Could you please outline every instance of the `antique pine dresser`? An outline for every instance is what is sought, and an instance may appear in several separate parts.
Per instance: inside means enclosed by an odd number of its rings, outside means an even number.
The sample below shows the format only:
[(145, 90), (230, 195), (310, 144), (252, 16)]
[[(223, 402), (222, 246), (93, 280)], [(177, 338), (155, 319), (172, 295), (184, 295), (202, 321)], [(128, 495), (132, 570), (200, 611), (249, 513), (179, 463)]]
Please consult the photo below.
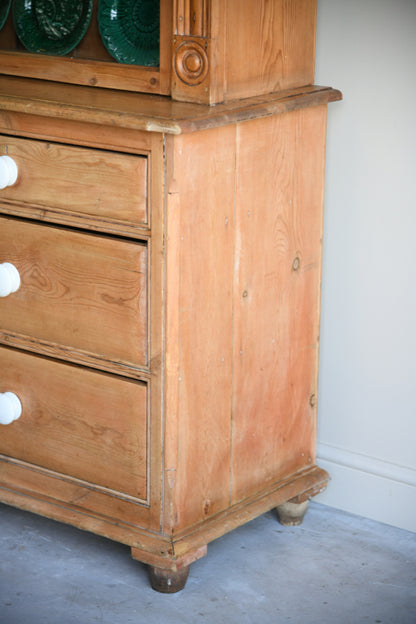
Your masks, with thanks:
[(73, 13), (62, 14), (64, 3), (29, 0), (2, 3), (0, 42), (0, 500), (127, 544), (135, 559), (149, 565), (152, 587), (170, 593), (184, 587), (191, 562), (206, 554), (208, 542), (274, 507), (283, 523), (300, 523), (309, 498), (325, 488), (328, 476), (315, 462), (324, 160), (327, 104), (342, 97), (335, 89), (313, 86), (316, 0), (77, 0), (67, 4)]

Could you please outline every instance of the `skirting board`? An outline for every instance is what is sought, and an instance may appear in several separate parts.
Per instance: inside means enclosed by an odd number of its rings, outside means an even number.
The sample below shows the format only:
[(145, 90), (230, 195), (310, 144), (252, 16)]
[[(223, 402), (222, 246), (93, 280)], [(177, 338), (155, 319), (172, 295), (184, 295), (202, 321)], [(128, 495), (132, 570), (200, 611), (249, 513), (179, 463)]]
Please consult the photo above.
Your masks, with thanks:
[(318, 447), (318, 465), (328, 471), (330, 479), (327, 490), (314, 498), (317, 502), (407, 530), (416, 532), (416, 470), (363, 455), (330, 445), (321, 443)]

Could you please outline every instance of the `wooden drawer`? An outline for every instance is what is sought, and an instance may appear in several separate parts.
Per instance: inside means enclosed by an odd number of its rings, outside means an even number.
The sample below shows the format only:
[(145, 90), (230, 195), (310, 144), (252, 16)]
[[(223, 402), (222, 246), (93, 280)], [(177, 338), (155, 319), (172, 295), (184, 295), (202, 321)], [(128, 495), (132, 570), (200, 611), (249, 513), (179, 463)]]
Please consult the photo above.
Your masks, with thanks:
[(147, 363), (147, 246), (141, 243), (95, 234), (82, 233), (64, 228), (36, 224), (7, 217), (0, 217), (0, 263), (11, 263), (18, 269), (22, 282), (18, 290), (0, 299), (0, 340), (30, 349), (104, 368), (114, 366), (121, 362), (133, 367), (144, 367)]
[(52, 471), (144, 500), (146, 495), (147, 386), (141, 383), (28, 354), (17, 350), (0, 347), (0, 392), (14, 392), (22, 403), (22, 413), (19, 419), (8, 425), (1, 425), (0, 453)]
[(147, 157), (130, 155), (106, 151), (3, 136), (0, 140), (0, 155), (8, 155), (16, 162), (18, 169), (18, 178), (15, 184), (0, 191), (0, 202), (5, 204), (17, 214), (47, 218), (78, 222), (87, 226), (91, 220), (91, 225), (97, 229), (104, 229), (125, 225), (129, 227), (140, 226), (147, 223)]

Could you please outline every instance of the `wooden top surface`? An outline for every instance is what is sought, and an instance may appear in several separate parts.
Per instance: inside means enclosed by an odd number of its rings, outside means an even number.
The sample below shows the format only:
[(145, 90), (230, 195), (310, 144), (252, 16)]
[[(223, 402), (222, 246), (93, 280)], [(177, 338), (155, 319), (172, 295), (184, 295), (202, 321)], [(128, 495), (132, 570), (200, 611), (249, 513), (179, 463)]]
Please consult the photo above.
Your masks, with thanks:
[(279, 114), (297, 109), (326, 103), (342, 99), (341, 92), (331, 88), (311, 85), (298, 88), (231, 102), (210, 107), (205, 105), (176, 102), (166, 97), (71, 85), (16, 77), (0, 76), (0, 110), (17, 112), (55, 118), (82, 121), (137, 130), (178, 134), (206, 129), (257, 118)]

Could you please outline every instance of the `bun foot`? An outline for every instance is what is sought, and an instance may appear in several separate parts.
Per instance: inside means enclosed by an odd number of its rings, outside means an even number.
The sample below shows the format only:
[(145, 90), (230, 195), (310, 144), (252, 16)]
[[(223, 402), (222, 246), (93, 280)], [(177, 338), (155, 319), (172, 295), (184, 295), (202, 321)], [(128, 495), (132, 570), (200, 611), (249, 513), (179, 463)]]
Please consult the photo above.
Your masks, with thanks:
[(181, 591), (185, 586), (188, 577), (190, 566), (185, 566), (178, 570), (174, 571), (153, 566), (149, 566), (149, 577), (152, 588), (156, 591), (163, 593), (175, 593)]
[(280, 524), (287, 526), (296, 526), (302, 524), (302, 522), (307, 510), (309, 501), (307, 499), (306, 501), (299, 503), (290, 502), (290, 501), (281, 504), (276, 507), (277, 514)]

